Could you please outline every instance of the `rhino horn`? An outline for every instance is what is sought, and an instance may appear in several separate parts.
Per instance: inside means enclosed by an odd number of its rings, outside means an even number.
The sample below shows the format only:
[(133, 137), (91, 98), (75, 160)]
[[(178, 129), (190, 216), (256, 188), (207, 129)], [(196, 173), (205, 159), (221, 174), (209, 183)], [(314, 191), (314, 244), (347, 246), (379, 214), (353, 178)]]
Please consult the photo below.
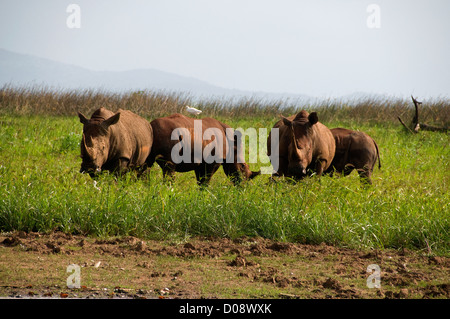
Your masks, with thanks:
[(85, 135), (84, 133), (82, 136), (82, 140), (84, 148), (88, 154), (90, 158), (94, 158), (94, 154), (93, 149), (92, 147), (87, 146)]

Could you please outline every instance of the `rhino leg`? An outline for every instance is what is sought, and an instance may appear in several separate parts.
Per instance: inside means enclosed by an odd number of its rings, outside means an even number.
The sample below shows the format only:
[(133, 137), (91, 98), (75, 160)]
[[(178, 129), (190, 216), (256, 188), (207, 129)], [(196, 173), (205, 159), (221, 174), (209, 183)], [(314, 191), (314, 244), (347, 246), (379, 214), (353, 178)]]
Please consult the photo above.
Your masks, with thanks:
[[(279, 157), (278, 160), (278, 166), (276, 172), (275, 171), (272, 175), (272, 178), (279, 177), (287, 176), (288, 174), (288, 165), (289, 163), (287, 159), (283, 157)], [(274, 164), (271, 161), (272, 165)]]
[(137, 168), (137, 177), (139, 178), (143, 175), (147, 168), (147, 163), (144, 163), (144, 164), (138, 167)]
[(147, 168), (151, 168), (154, 164), (156, 159), (155, 159), (154, 155), (153, 157), (151, 153), (146, 160), (146, 164), (145, 162)]
[(195, 171), (197, 182), (200, 186), (207, 186), (209, 183), (212, 176), (217, 170), (219, 166), (217, 165), (200, 165)]
[[(173, 162), (165, 160), (163, 157), (157, 157), (156, 160), (157, 164), (161, 167), (163, 175), (163, 180), (166, 181), (173, 182), (173, 181), (175, 177), (175, 165)], [(147, 160), (147, 165), (149, 165), (148, 162)]]
[(357, 170), (360, 177), (361, 181), (364, 185), (372, 185), (371, 177), (372, 171), (366, 164), (362, 169), (359, 169)]
[(320, 159), (321, 160), (317, 160), (315, 168), (316, 174), (316, 175), (320, 177), (324, 172), (327, 165), (327, 161), (326, 160)]
[(170, 183), (171, 182), (173, 182), (175, 178), (175, 170), (171, 169), (167, 167), (165, 167), (162, 169), (163, 173), (163, 180)]
[(119, 175), (123, 175), (124, 174), (128, 171), (130, 162), (128, 158), (119, 158), (118, 163), (118, 168), (117, 172)]
[(343, 172), (344, 177), (345, 176), (348, 176), (353, 170), (354, 168), (355, 170), (355, 166), (354, 165), (349, 163), (350, 164), (345, 165)]

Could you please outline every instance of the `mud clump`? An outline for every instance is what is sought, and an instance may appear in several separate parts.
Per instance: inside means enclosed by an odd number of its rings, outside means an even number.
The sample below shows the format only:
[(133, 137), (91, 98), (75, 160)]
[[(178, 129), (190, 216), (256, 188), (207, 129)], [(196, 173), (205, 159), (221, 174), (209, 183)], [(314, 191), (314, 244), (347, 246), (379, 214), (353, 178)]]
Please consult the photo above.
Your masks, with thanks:
[(12, 237), (8, 237), (3, 240), (1, 244), (7, 247), (14, 247), (22, 243), (19, 238), (18, 238), (14, 236)]
[(194, 250), (196, 249), (194, 245), (191, 243), (186, 243), (182, 246), (186, 249), (189, 250)]
[(335, 290), (339, 291), (342, 290), (342, 286), (337, 279), (329, 278), (322, 284), (323, 288), (326, 288)]
[(433, 298), (441, 296), (445, 296), (450, 299), (450, 284), (446, 283), (445, 284), (433, 285), (428, 285), (424, 290), (424, 298)]
[(284, 243), (276, 242), (266, 247), (269, 249), (274, 251), (279, 252), (289, 253), (294, 251), (293, 245), (288, 243)]
[(244, 257), (240, 255), (237, 255), (236, 258), (229, 262), (228, 265), (232, 267), (246, 267), (259, 266), (259, 264), (249, 261)]
[(242, 256), (238, 255), (235, 259), (228, 263), (230, 264), (227, 265), (234, 267), (245, 267), (247, 264), (247, 260)]
[(46, 245), (46, 247), (50, 249), (52, 253), (56, 253), (54, 254), (60, 253), (62, 252), (62, 248), (56, 243), (51, 242), (47, 242)]

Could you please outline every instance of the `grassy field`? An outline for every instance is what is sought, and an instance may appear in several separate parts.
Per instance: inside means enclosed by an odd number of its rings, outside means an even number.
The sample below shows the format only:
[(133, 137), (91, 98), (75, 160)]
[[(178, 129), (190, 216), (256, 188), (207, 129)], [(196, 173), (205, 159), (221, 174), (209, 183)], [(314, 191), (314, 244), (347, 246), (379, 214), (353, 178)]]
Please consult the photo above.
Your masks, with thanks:
[[(380, 149), (382, 168), (374, 170), (372, 187), (362, 188), (356, 172), (345, 178), (329, 177), (307, 179), (296, 184), (286, 182), (270, 183), (268, 175), (263, 175), (238, 187), (232, 186), (221, 169), (214, 175), (208, 188), (202, 191), (196, 186), (194, 173), (178, 173), (173, 184), (163, 183), (161, 169), (156, 164), (141, 180), (130, 174), (118, 180), (107, 174), (101, 176), (96, 186), (90, 177), (79, 172), (81, 162), (79, 148), (82, 126), (76, 115), (78, 108), (89, 116), (96, 106), (104, 106), (114, 111), (120, 107), (131, 109), (150, 120), (180, 110), (180, 106), (189, 102), (175, 95), (152, 95), (137, 93), (120, 96), (95, 94), (91, 92), (58, 94), (7, 89), (0, 91), (0, 232), (16, 230), (46, 232), (58, 230), (68, 233), (105, 237), (129, 235), (149, 239), (184, 239), (197, 236), (237, 238), (243, 236), (257, 236), (282, 241), (314, 244), (325, 243), (341, 247), (360, 248), (405, 248), (421, 250), (428, 254), (449, 255), (450, 204), (450, 137), (447, 133), (424, 132), (414, 135), (405, 132), (393, 115), (412, 112), (406, 101), (364, 101), (357, 105), (327, 103), (307, 106), (307, 110), (317, 110), (321, 121), (330, 128), (341, 126), (366, 132), (376, 140)], [(302, 108), (281, 103), (264, 105), (256, 101), (231, 104), (214, 102), (196, 104), (205, 110), (205, 116), (213, 116), (235, 128), (271, 128), (280, 114), (289, 115)], [(431, 103), (424, 111), (424, 118), (435, 123), (448, 124), (449, 102), (443, 100)], [(249, 164), (253, 171), (263, 165), (259, 162)]]

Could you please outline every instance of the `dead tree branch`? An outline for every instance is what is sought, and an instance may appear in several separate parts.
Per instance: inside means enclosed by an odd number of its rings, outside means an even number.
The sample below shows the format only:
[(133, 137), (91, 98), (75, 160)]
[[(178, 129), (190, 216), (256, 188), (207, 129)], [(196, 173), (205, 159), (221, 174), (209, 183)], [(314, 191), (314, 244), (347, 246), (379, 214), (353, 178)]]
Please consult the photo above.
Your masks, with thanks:
[(411, 124), (411, 128), (406, 125), (400, 117), (398, 115), (398, 119), (403, 126), (410, 132), (414, 134), (419, 132), (419, 130), (423, 130), (439, 132), (447, 132), (449, 128), (447, 127), (440, 127), (434, 126), (419, 122), (419, 106), (423, 103), (418, 101), (411, 95), (411, 97), (415, 107), (415, 115), (412, 120)]
[(407, 130), (411, 133), (413, 134), (417, 132), (412, 131), (403, 121), (400, 117), (399, 115), (398, 117), (397, 117), (400, 122), (405, 128)]

